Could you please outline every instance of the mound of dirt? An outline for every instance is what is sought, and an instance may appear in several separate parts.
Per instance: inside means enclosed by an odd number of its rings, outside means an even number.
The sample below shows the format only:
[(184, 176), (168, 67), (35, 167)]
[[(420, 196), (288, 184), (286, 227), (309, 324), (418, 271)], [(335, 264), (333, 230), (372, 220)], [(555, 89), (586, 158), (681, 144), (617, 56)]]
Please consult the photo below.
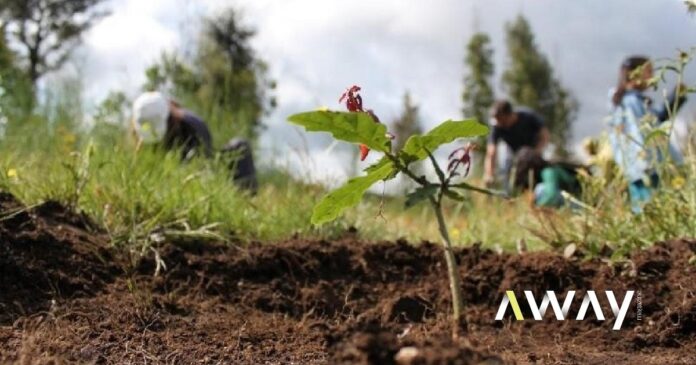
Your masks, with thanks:
[[(0, 324), (0, 363), (61, 363), (344, 364), (620, 364), (695, 364), (696, 339), (696, 267), (689, 262), (696, 252), (696, 241), (686, 240), (658, 243), (621, 264), (565, 258), (551, 253), (499, 254), (473, 246), (458, 250), (466, 306), (464, 333), (457, 341), (451, 338), (449, 289), (441, 247), (426, 242), (416, 246), (403, 242), (370, 244), (349, 239), (330, 242), (294, 240), (270, 245), (256, 244), (244, 248), (217, 244), (167, 244), (156, 249), (167, 268), (155, 276), (155, 257), (144, 257), (134, 268), (118, 269), (121, 254), (108, 248), (103, 237), (91, 230), (88, 222), (54, 204), (25, 210), (10, 196), (0, 195), (0, 206), (6, 219), (0, 221), (2, 320)], [(580, 299), (589, 290), (613, 290), (618, 298), (633, 289), (641, 302), (630, 307), (621, 331), (612, 331), (613, 313), (607, 311), (607, 321), (575, 320), (577, 305), (572, 307), (567, 321), (556, 321), (550, 309), (542, 321), (531, 320), (531, 310), (523, 301), (523, 290), (531, 290), (538, 299), (547, 290), (555, 290), (559, 296), (572, 289)], [(525, 321), (515, 321), (511, 313), (502, 322), (494, 319), (506, 290), (516, 291)], [(602, 308), (610, 308), (607, 298), (599, 295)]]
[(89, 231), (89, 220), (82, 216), (70, 213), (58, 203), (48, 202), (30, 209), (23, 206), (12, 196), (6, 193), (0, 193), (0, 325), (9, 324), (20, 316), (27, 316), (40, 311), (48, 310), (55, 301), (68, 300), (75, 297), (93, 295), (114, 278), (117, 273), (112, 252), (105, 248), (104, 238)]

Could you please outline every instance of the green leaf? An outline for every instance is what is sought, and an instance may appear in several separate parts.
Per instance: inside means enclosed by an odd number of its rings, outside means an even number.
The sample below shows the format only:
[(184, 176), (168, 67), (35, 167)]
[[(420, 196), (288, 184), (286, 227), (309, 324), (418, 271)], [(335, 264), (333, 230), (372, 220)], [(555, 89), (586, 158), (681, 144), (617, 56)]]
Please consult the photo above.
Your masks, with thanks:
[(369, 114), (362, 112), (313, 111), (292, 115), (287, 119), (293, 123), (302, 126), (308, 131), (314, 131), (327, 132), (332, 134), (334, 138), (353, 143), (365, 144), (371, 149), (383, 152), (390, 152), (391, 146), (390, 140), (386, 136), (387, 131), (386, 126), (380, 123), (375, 123)]
[(407, 141), (402, 151), (401, 159), (407, 165), (413, 162), (425, 159), (428, 155), (428, 151), (434, 151), (443, 144), (449, 143), (460, 138), (469, 138), (487, 135), (489, 131), (488, 127), (472, 119), (473, 120), (455, 121), (448, 120), (430, 131), (424, 135), (415, 135), (410, 137)]
[(395, 166), (391, 163), (385, 163), (379, 162), (379, 168), (371, 169), (367, 175), (351, 179), (343, 186), (327, 195), (315, 206), (311, 220), (312, 224), (319, 225), (332, 221), (339, 217), (345, 209), (352, 207), (358, 204), (362, 198), (366, 190), (370, 188), (374, 183), (388, 178), (394, 174)]
[(451, 199), (459, 202), (463, 202), (466, 201), (466, 197), (452, 190), (444, 190), (443, 193), (446, 196)]
[(406, 198), (405, 206), (407, 209), (412, 207), (422, 202), (423, 201), (428, 199), (435, 195), (438, 191), (439, 186), (432, 184), (433, 185), (421, 186), (411, 193), (407, 195), (407, 200)]
[(659, 126), (651, 130), (644, 139), (644, 140), (643, 144), (646, 145), (654, 139), (661, 137), (670, 137), (669, 133), (671, 125), (672, 122), (664, 122)]
[[(393, 162), (386, 156), (385, 156), (376, 163), (367, 167), (363, 171), (369, 174), (370, 173), (372, 172), (380, 169), (387, 165), (393, 166)], [(393, 179), (397, 175), (399, 171), (395, 168), (392, 168), (392, 174), (391, 174), (382, 180), (389, 180)]]

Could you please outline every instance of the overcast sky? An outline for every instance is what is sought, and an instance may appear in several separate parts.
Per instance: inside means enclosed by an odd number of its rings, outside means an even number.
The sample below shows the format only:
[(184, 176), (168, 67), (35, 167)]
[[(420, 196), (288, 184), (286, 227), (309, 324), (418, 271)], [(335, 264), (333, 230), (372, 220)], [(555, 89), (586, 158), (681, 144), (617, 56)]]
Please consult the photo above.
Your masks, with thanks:
[[(284, 119), (290, 114), (323, 105), (338, 109), (337, 99), (346, 86), (361, 84), (366, 105), (375, 110), (383, 121), (392, 120), (399, 112), (403, 93), (408, 89), (420, 107), (421, 117), (427, 129), (446, 119), (460, 117), (465, 42), (475, 30), (490, 33), (495, 51), (497, 97), (505, 96), (500, 89), (499, 75), (506, 62), (503, 32), (505, 23), (521, 12), (529, 19), (541, 50), (547, 54), (563, 84), (575, 93), (581, 106), (574, 130), (575, 140), (601, 132), (608, 105), (607, 94), (616, 81), (618, 66), (626, 55), (638, 53), (657, 58), (675, 55), (675, 49), (696, 45), (696, 18), (687, 14), (681, 0), (585, 0), (581, 1), (537, 0), (523, 1), (501, 0), (474, 1), (470, 0), (391, 0), (371, 1), (351, 0), (252, 0), (242, 1), (202, 0), (111, 0), (112, 13), (87, 33), (80, 61), (87, 97), (96, 102), (112, 90), (123, 90), (133, 96), (143, 81), (143, 70), (164, 51), (178, 50), (189, 51), (195, 38), (200, 16), (215, 14), (230, 4), (242, 11), (246, 22), (259, 31), (253, 43), (258, 53), (270, 66), (270, 74), (278, 83), (276, 94), (280, 106), (264, 121), (269, 127), (261, 141), (266, 152), (272, 146), (302, 150), (305, 143), (296, 128), (287, 124)], [(330, 139), (313, 136), (306, 143), (322, 172), (341, 177), (343, 170), (332, 166), (348, 156), (340, 157), (345, 148), (326, 150)], [(696, 83), (696, 73), (690, 73), (691, 81)]]

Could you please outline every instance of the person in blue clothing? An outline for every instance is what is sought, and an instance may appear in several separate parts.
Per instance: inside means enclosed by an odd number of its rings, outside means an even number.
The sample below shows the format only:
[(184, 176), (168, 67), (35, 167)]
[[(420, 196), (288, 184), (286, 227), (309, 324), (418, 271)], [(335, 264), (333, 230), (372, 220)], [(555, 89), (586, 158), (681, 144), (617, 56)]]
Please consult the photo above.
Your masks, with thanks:
[[(618, 85), (612, 94), (611, 99), (613, 108), (610, 120), (610, 129), (609, 138), (615, 162), (620, 167), (627, 182), (632, 210), (637, 213), (642, 212), (642, 207), (650, 198), (653, 189), (657, 187), (659, 179), (655, 165), (668, 157), (661, 149), (645, 146), (645, 129), (656, 126), (670, 118), (670, 110), (675, 104), (678, 110), (684, 103), (686, 99), (680, 92), (683, 88), (681, 85), (670, 94), (665, 103), (659, 103), (653, 106), (652, 100), (643, 93), (650, 88), (653, 75), (652, 63), (646, 56), (630, 56), (621, 65)], [(670, 144), (668, 150), (671, 160), (676, 163), (681, 163), (682, 157), (676, 146)]]
[[(148, 92), (138, 96), (133, 105), (133, 119), (131, 125), (138, 138), (139, 142), (159, 142), (167, 150), (181, 150), (181, 160), (186, 161), (198, 156), (209, 158), (213, 156), (212, 138), (209, 128), (202, 119), (176, 102), (165, 97), (161, 92)], [(256, 172), (250, 145), (242, 139), (232, 139), (220, 151), (233, 156), (230, 168), (233, 173), (233, 180), (240, 187), (255, 192), (257, 188)]]

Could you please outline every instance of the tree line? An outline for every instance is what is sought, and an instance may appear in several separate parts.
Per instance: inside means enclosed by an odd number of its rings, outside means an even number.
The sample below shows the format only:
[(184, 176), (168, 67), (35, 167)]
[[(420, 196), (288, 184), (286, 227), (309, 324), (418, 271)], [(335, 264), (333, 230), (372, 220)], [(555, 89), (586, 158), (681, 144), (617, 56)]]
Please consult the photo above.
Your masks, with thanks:
[[(246, 24), (232, 7), (216, 16), (204, 19), (193, 55), (186, 56), (178, 50), (169, 50), (145, 71), (146, 82), (141, 89), (164, 91), (186, 104), (195, 106), (209, 122), (216, 136), (222, 140), (238, 135), (254, 140), (263, 128), (262, 117), (276, 106), (273, 91), (276, 83), (267, 76), (268, 66), (254, 51), (250, 43), (257, 31)], [(5, 92), (0, 94), (0, 110), (6, 115), (16, 116), (29, 114), (35, 109), (39, 83), (45, 75), (63, 67), (85, 32), (109, 13), (105, 0), (1, 0), (0, 5), (0, 86)], [(507, 57), (506, 69), (502, 72), (501, 82), (507, 97), (513, 102), (536, 110), (546, 121), (558, 153), (566, 153), (565, 147), (570, 137), (571, 125), (576, 116), (578, 105), (571, 92), (562, 85), (547, 58), (539, 49), (529, 22), (521, 15), (505, 26)], [(490, 36), (478, 31), (469, 39), (466, 48), (462, 99), (464, 116), (487, 122), (489, 108), (496, 97), (493, 85), (495, 70)], [(410, 94), (405, 93), (401, 114), (392, 122), (399, 144), (421, 129), (417, 106)], [(115, 114), (122, 114), (129, 101), (123, 92), (115, 91), (98, 107), (96, 119), (107, 120)]]
[[(509, 99), (512, 103), (533, 109), (544, 119), (551, 135), (551, 141), (555, 147), (555, 153), (562, 156), (568, 154), (567, 146), (571, 136), (572, 124), (576, 118), (579, 105), (572, 93), (563, 86), (547, 57), (540, 51), (529, 22), (520, 14), (516, 19), (505, 25), (505, 43), (507, 50), (507, 63), (501, 77), (501, 81), (505, 95), (500, 96)], [(493, 57), (494, 53), (489, 35), (478, 31), (470, 39), (466, 47), (465, 65), (466, 73), (464, 80), (462, 99), (464, 104), (463, 113), (465, 117), (474, 117), (483, 122), (489, 120), (488, 111), (496, 97), (492, 84), (495, 72)]]
[[(571, 138), (572, 125), (576, 118), (579, 105), (572, 92), (562, 85), (546, 55), (540, 50), (528, 20), (524, 16), (520, 15), (505, 25), (505, 43), (507, 50), (507, 62), (500, 79), (505, 94), (497, 97), (509, 99), (514, 104), (533, 109), (543, 118), (550, 131), (556, 156), (566, 156), (569, 152), (566, 147)], [(494, 53), (490, 36), (483, 32), (475, 32), (466, 43), (464, 61), (464, 73), (462, 99), (462, 113), (464, 118), (474, 118), (484, 123), (489, 121), (489, 110), (496, 98), (494, 83), (495, 70)], [(406, 92), (403, 99), (402, 111), (393, 123), (393, 127), (397, 140), (397, 144), (402, 143), (411, 135), (420, 133), (421, 129), (418, 108), (410, 94)]]

